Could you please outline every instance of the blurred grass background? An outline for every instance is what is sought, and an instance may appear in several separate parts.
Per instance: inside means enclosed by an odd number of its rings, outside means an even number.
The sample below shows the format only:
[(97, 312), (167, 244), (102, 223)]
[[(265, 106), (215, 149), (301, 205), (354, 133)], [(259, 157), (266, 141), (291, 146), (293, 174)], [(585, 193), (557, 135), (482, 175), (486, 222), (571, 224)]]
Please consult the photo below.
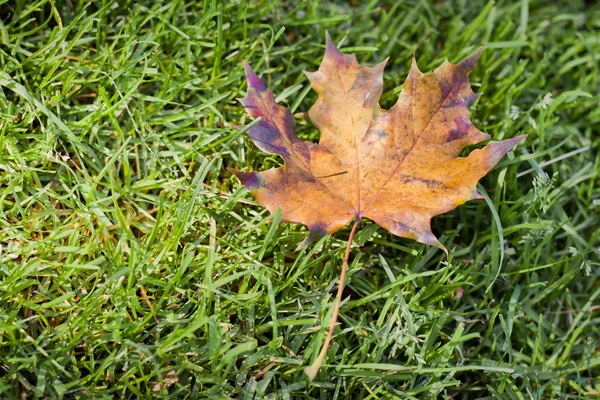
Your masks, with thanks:
[[(598, 398), (600, 394), (600, 155), (600, 3), (593, 1), (340, 1), (48, 1), (0, 0), (0, 398), (69, 398), (416, 399), (503, 399)], [(307, 111), (316, 98), (301, 70), (316, 70), (324, 51), (326, 29), (343, 52), (355, 52), (360, 62), (372, 65), (388, 57), (382, 107), (393, 105), (415, 54), (422, 71), (431, 71), (447, 58), (456, 63), (484, 43), (488, 45), (470, 79), (475, 91), (485, 93), (472, 109), (472, 122), (496, 141), (525, 133), (530, 135), (480, 183), (487, 201), (475, 201), (434, 219), (434, 231), (452, 254), (449, 260), (437, 249), (401, 239), (365, 220), (359, 227), (338, 327), (324, 366), (311, 386), (302, 371), (318, 353), (324, 335), (348, 233), (348, 228), (298, 253), (292, 251), (307, 233), (303, 227), (277, 223), (225, 169), (262, 170), (281, 164), (281, 159), (260, 153), (243, 134), (253, 123), (236, 100), (246, 91), (241, 60), (247, 60), (275, 93), (278, 101), (297, 113)], [(319, 132), (304, 120), (297, 120), (299, 136), (317, 141)]]

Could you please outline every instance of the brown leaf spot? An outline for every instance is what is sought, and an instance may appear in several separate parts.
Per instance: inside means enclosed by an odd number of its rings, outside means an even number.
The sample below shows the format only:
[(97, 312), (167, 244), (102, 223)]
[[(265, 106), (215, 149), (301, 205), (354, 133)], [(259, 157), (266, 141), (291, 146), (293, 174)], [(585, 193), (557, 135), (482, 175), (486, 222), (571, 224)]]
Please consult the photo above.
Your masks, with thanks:
[(459, 117), (453, 119), (457, 127), (449, 131), (447, 142), (450, 142), (461, 139), (467, 134), (470, 128), (470, 121)]

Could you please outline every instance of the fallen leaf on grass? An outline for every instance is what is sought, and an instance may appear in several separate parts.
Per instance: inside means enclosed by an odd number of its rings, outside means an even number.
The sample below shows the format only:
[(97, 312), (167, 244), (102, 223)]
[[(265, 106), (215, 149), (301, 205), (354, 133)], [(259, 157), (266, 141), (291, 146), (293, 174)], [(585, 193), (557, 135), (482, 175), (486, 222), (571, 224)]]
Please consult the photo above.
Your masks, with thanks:
[(168, 390), (171, 386), (179, 381), (175, 370), (170, 370), (164, 375), (162, 383), (155, 383), (152, 389), (153, 393), (160, 393), (161, 389), (165, 389)]
[[(383, 71), (386, 60), (372, 68), (359, 65), (355, 56), (340, 53), (328, 35), (325, 56), (317, 72), (305, 72), (319, 98), (307, 114), (321, 132), (319, 145), (299, 139), (294, 133), (294, 120), (290, 110), (275, 103), (273, 94), (245, 62), (245, 68), (248, 85), (247, 96), (240, 100), (251, 116), (262, 120), (249, 130), (250, 139), (263, 151), (281, 156), (285, 162), (284, 166), (260, 172), (232, 171), (240, 180), (271, 213), (281, 208), (283, 221), (304, 224), (309, 228), (309, 235), (299, 247), (305, 246), (323, 235), (334, 233), (355, 218), (341, 274), (337, 302), (324, 351), (328, 345), (339, 307), (350, 245), (358, 224), (363, 217), (370, 219), (397, 236), (408, 238), (446, 250), (431, 231), (430, 223), (433, 216), (447, 212), (470, 200), (483, 198), (476, 190), (476, 184), (515, 144), (524, 139), (526, 135), (488, 144), (464, 157), (458, 155), (466, 147), (489, 139), (489, 135), (478, 130), (470, 121), (469, 108), (480, 96), (470, 88), (468, 76), (475, 66), (483, 47), (455, 66), (446, 61), (431, 74), (422, 74), (414, 60), (397, 102), (389, 111), (381, 109), (378, 102), (383, 89)], [(321, 352), (317, 361), (307, 372), (312, 380), (325, 353)]]

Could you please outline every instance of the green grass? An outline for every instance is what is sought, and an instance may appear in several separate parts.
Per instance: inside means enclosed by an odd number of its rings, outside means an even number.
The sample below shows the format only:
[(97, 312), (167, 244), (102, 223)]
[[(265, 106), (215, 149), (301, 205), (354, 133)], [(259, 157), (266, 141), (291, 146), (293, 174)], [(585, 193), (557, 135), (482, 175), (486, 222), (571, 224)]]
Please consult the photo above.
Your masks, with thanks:
[[(588, 399), (600, 397), (600, 6), (594, 1), (363, 1), (142, 2), (0, 1), (0, 398), (70, 398), (423, 399)], [(372, 65), (389, 56), (382, 106), (394, 104), (414, 53), (423, 72), (437, 67), (445, 57), (456, 63), (485, 42), (488, 46), (471, 78), (475, 91), (486, 93), (473, 108), (472, 121), (496, 140), (529, 134), (480, 184), (488, 200), (471, 202), (434, 219), (434, 231), (452, 254), (447, 261), (440, 250), (395, 237), (367, 221), (360, 223), (337, 329), (325, 365), (311, 386), (302, 371), (318, 353), (325, 333), (349, 227), (301, 251), (292, 251), (307, 233), (304, 227), (277, 223), (225, 169), (261, 170), (281, 164), (281, 159), (260, 153), (244, 133), (253, 123), (236, 99), (245, 95), (242, 61), (247, 59), (283, 103), (297, 113), (306, 111), (316, 98), (301, 70), (316, 70), (324, 52), (325, 29), (344, 52), (356, 52), (360, 61)], [(316, 140), (319, 132), (303, 120), (296, 121), (301, 137)]]

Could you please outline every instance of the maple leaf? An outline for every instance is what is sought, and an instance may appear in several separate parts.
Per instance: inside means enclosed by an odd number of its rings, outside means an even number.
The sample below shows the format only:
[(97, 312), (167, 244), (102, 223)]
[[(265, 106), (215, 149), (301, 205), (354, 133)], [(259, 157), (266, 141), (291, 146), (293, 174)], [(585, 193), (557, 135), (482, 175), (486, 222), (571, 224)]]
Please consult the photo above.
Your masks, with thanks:
[[(397, 236), (408, 238), (446, 250), (431, 231), (430, 224), (433, 216), (447, 212), (469, 200), (483, 198), (476, 190), (476, 184), (515, 144), (524, 139), (526, 135), (488, 144), (464, 157), (458, 155), (466, 147), (490, 138), (471, 124), (468, 108), (480, 97), (470, 87), (468, 76), (475, 66), (483, 47), (455, 66), (446, 61), (431, 74), (421, 73), (414, 60), (396, 104), (387, 111), (380, 108), (378, 102), (383, 89), (383, 69), (387, 60), (372, 68), (359, 65), (355, 56), (340, 53), (327, 34), (325, 56), (317, 72), (304, 72), (319, 97), (308, 113), (310, 120), (319, 128), (321, 135), (319, 144), (301, 140), (294, 133), (294, 120), (290, 111), (274, 101), (273, 93), (264, 85), (248, 64), (244, 63), (248, 85), (247, 96), (240, 101), (251, 116), (262, 120), (249, 130), (249, 136), (262, 151), (281, 156), (286, 163), (282, 167), (260, 172), (244, 172), (232, 170), (240, 180), (271, 213), (281, 209), (282, 220), (307, 225), (309, 234), (301, 246), (307, 245), (318, 237), (335, 232), (354, 219), (338, 289), (338, 300), (330, 330), (331, 335), (339, 307), (349, 249), (358, 224), (362, 218), (370, 219)], [(312, 380), (319, 366), (307, 372)], [(324, 345), (325, 352), (329, 342), (329, 336)]]

